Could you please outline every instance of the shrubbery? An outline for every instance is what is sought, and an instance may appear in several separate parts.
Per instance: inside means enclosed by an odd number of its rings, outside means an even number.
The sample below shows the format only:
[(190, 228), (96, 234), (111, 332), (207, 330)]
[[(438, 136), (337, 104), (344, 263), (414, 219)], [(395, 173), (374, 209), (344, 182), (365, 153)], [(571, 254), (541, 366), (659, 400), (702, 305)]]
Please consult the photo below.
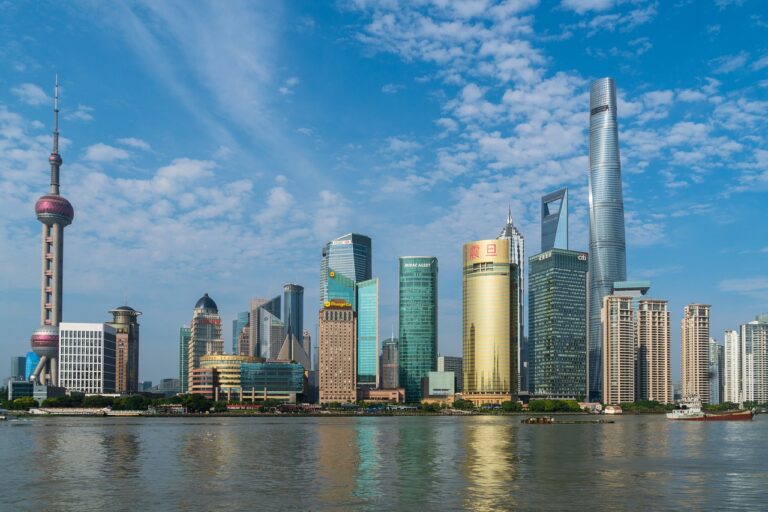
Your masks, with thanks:
[(528, 410), (532, 412), (581, 412), (581, 408), (575, 400), (561, 400), (539, 399), (530, 401)]

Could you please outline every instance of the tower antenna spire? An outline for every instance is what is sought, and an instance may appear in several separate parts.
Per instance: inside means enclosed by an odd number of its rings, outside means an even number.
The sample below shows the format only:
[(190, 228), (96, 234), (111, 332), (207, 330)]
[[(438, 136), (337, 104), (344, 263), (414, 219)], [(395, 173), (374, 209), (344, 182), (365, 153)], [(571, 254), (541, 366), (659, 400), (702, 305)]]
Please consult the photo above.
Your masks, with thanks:
[(512, 224), (511, 206), (511, 203), (509, 203), (508, 206), (508, 218), (507, 222), (508, 224)]
[(58, 117), (59, 112), (58, 99), (58, 75), (56, 74), (55, 78), (54, 101), (54, 119), (53, 142), (52, 152), (49, 158), (49, 162), (51, 166), (51, 194), (59, 195), (59, 169), (63, 161), (59, 153), (59, 140)]

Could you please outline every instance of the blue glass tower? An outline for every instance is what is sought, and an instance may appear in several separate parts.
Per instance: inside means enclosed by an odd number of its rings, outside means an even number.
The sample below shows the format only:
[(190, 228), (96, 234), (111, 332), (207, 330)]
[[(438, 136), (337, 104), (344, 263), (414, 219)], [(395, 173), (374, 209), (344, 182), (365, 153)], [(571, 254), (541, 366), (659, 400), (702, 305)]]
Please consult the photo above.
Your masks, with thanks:
[(303, 297), (304, 287), (293, 284), (286, 284), (283, 289), (284, 293), (283, 300), (284, 313), (282, 319), (285, 325), (285, 332), (286, 336), (291, 336), (300, 342), (303, 340)]
[(250, 312), (249, 311), (238, 313), (237, 318), (233, 320), (232, 337), (232, 354), (240, 354), (240, 349), (238, 341), (243, 330), (248, 325), (250, 317)]
[(372, 248), (371, 239), (367, 236), (350, 232), (327, 243), (322, 249), (320, 292), (321, 308), (328, 299), (328, 276), (331, 269), (347, 277), (356, 283), (372, 279)]
[(358, 337), (357, 342), (357, 381), (359, 386), (375, 388), (378, 381), (378, 352), (378, 277), (357, 284)]
[(616, 106), (616, 88), (613, 78), (603, 78), (592, 82), (590, 90), (589, 171), (589, 233), (590, 237), (589, 254), (589, 355), (588, 368), (589, 398), (593, 401), (602, 401), (602, 352), (601, 305), (604, 297), (612, 293), (613, 282), (626, 281), (626, 251), (624, 217)]

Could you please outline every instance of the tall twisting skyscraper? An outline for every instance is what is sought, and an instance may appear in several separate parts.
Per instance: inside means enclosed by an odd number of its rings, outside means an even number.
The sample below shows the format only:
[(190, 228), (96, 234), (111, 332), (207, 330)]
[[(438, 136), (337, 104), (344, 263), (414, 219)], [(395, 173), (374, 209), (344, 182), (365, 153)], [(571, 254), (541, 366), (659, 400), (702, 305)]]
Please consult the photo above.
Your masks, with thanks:
[(62, 160), (58, 150), (58, 80), (56, 80), (54, 99), (54, 116), (53, 149), (49, 159), (51, 170), (49, 194), (40, 197), (35, 206), (37, 218), (42, 224), (41, 314), (40, 321), (40, 328), (34, 332), (31, 338), (31, 348), (41, 358), (31, 377), (37, 382), (58, 385), (57, 365), (59, 344), (58, 326), (62, 319), (63, 254), (64, 240), (64, 228), (70, 224), (74, 217), (74, 211), (70, 202), (59, 194), (59, 172)]
[(616, 92), (614, 79), (603, 78), (592, 82), (590, 92), (589, 177), (590, 255), (589, 260), (590, 297), (589, 312), (589, 391), (591, 400), (600, 400), (603, 386), (601, 312), (603, 298), (612, 293), (613, 282), (626, 281), (626, 254), (623, 197), (622, 190), (616, 107)]
[(526, 369), (528, 358), (527, 347), (523, 347), (524, 321), (524, 253), (524, 238), (518, 229), (514, 226), (510, 208), (506, 224), (497, 239), (509, 239), (509, 260), (514, 278), (513, 284), (516, 288), (517, 297), (516, 301), (517, 307), (514, 313), (514, 327), (517, 331), (517, 352), (515, 356), (517, 368), (517, 389), (528, 389), (528, 379), (524, 377), (527, 373)]

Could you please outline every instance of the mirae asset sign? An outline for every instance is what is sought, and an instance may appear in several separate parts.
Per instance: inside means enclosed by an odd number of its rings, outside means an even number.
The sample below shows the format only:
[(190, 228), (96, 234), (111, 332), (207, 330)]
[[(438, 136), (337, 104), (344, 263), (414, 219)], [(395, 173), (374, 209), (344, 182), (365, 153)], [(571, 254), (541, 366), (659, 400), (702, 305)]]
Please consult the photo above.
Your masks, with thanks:
[(420, 267), (431, 267), (433, 263), (429, 262), (431, 263), (405, 263), (404, 266), (405, 268)]

